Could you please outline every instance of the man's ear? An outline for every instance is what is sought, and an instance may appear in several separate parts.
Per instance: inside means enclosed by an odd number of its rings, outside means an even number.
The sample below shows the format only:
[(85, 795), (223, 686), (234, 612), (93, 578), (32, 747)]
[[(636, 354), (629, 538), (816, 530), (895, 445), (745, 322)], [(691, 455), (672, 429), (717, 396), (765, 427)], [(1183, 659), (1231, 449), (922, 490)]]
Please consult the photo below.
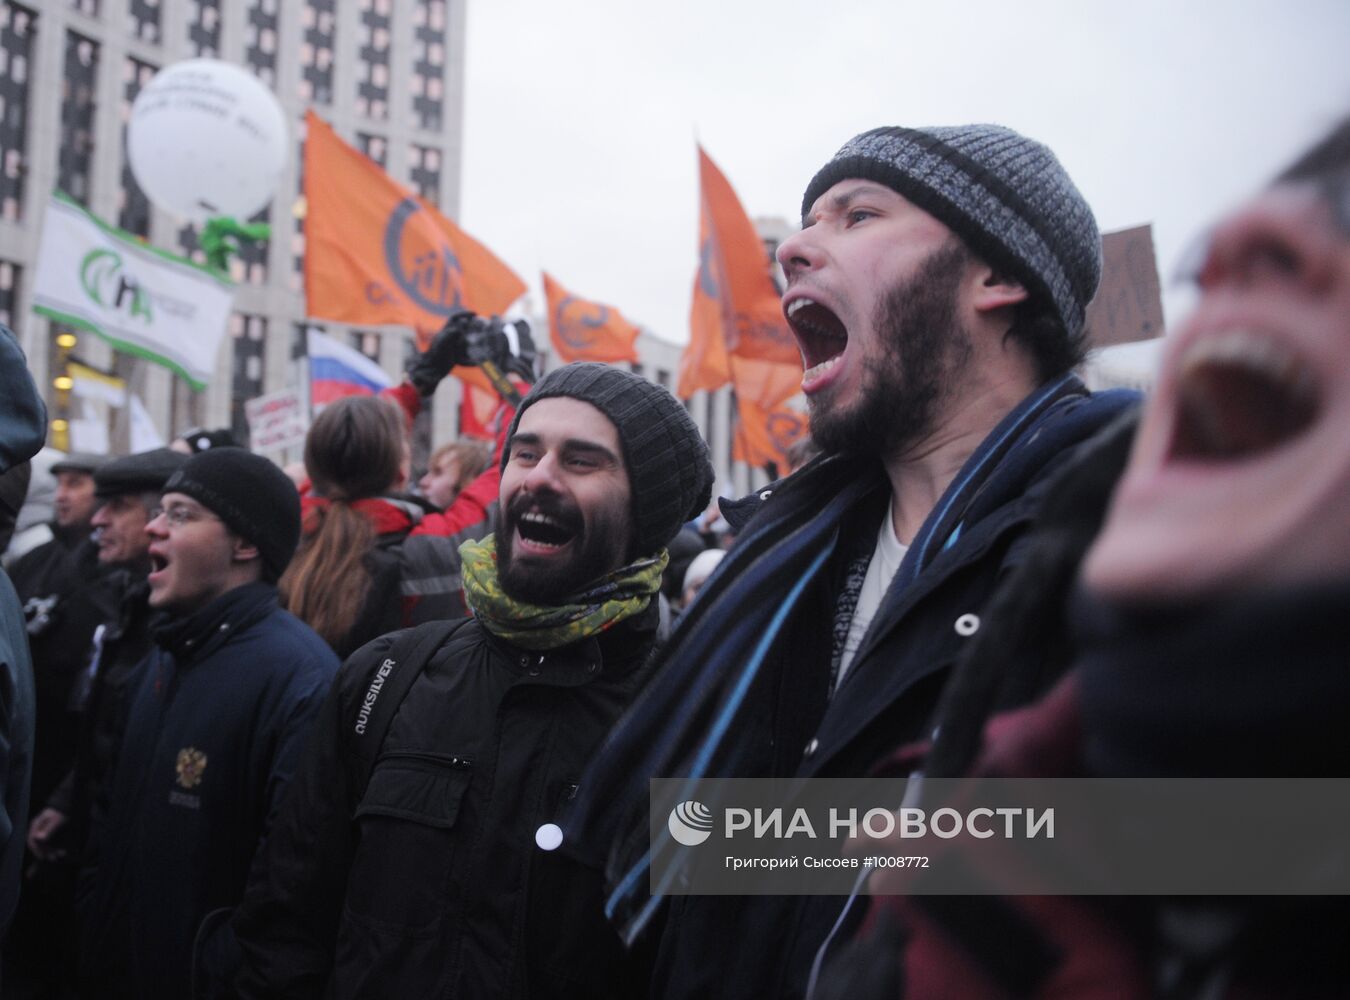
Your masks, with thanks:
[(260, 551), (255, 544), (237, 535), (233, 537), (232, 554), (233, 561), (242, 563), (260, 559)]
[(1029, 294), (1022, 283), (1011, 276), (988, 267), (984, 267), (980, 275), (980, 280), (975, 290), (974, 307), (977, 312), (985, 313), (1008, 307), (1015, 306), (1028, 299)]

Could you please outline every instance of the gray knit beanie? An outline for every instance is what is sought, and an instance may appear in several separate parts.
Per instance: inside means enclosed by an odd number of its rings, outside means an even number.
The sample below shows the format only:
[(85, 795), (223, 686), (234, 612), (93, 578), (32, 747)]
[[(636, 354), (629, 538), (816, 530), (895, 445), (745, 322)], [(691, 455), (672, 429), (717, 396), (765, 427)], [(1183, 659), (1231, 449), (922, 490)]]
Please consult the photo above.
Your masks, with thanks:
[(801, 211), (805, 219), (818, 197), (842, 179), (870, 179), (886, 185), (949, 227), (980, 257), (1022, 281), (1032, 294), (1053, 306), (1071, 337), (1081, 332), (1086, 308), (1096, 291), (1101, 273), (1101, 238), (1091, 209), (1049, 148), (1000, 125), (977, 125), (919, 128), (884, 127), (865, 132), (848, 141), (808, 184)]
[[(690, 415), (668, 390), (628, 371), (595, 362), (578, 362), (547, 373), (531, 389), (519, 406), (507, 440), (516, 432), (522, 413), (535, 402), (550, 397), (571, 397), (593, 405), (610, 420), (618, 431), (631, 490), (636, 555), (648, 555), (666, 546), (684, 523), (702, 513), (709, 503), (714, 475), (706, 445)], [(508, 448), (503, 453), (503, 468), (510, 453)]]

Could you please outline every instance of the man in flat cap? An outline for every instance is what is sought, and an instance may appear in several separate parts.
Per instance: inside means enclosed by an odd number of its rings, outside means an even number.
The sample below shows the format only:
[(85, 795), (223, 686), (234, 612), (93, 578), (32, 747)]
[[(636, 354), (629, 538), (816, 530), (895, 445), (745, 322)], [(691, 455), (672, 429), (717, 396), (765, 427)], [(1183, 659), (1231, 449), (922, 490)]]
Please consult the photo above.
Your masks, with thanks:
[(76, 725), (68, 705), (72, 683), (82, 667), (95, 627), (115, 614), (117, 597), (99, 563), (97, 548), (91, 537), (91, 519), (96, 505), (93, 474), (106, 460), (105, 456), (73, 452), (50, 466), (57, 482), (53, 506), (52, 539), (25, 554), (8, 569), (24, 607), (35, 675), (37, 698), (37, 736), (32, 787), (33, 804), (44, 802), (73, 763)]
[(148, 604), (149, 541), (145, 529), (167, 479), (188, 460), (181, 453), (162, 448), (108, 461), (93, 471), (94, 510), (92, 543), (108, 590), (117, 595), (118, 612), (96, 626), (82, 666), (72, 682), (66, 705), (77, 717), (74, 745), (75, 762), (44, 803), (34, 802), (35, 815), (28, 829), (28, 847), (37, 863), (30, 867), (30, 891), (22, 912), (27, 919), (15, 930), (20, 937), (11, 953), (15, 973), (25, 978), (54, 987), (70, 977), (73, 942), (67, 930), (73, 918), (74, 873), (93, 811), (106, 809), (108, 784), (125, 722), (126, 704), (136, 667), (144, 658), (150, 646), (150, 610)]
[(193, 943), (215, 941), (210, 914), (226, 914), (240, 899), (251, 862), (272, 821), (311, 724), (339, 664), (329, 648), (307, 625), (279, 607), (275, 584), (293, 555), (300, 534), (300, 502), (293, 483), (276, 465), (243, 449), (222, 447), (192, 455), (165, 483), (160, 507), (145, 527), (149, 537), (148, 605), (161, 615), (152, 627), (152, 645), (137, 674), (105, 811), (95, 815), (77, 900), (80, 917), (78, 979), (84, 996), (146, 1000), (179, 1000), (190, 995)]
[(113, 573), (112, 580), (120, 594), (119, 615), (95, 628), (88, 663), (76, 678), (70, 704), (83, 718), (75, 765), (35, 817), (29, 829), (29, 847), (40, 860), (55, 860), (70, 853), (78, 854), (88, 828), (90, 809), (107, 806), (98, 793), (110, 777), (125, 720), (126, 702), (135, 667), (143, 660), (150, 647), (149, 569), (149, 539), (145, 529), (157, 506), (166, 480), (187, 461), (187, 456), (165, 447), (113, 460), (94, 472), (96, 507), (91, 522), (100, 565)]

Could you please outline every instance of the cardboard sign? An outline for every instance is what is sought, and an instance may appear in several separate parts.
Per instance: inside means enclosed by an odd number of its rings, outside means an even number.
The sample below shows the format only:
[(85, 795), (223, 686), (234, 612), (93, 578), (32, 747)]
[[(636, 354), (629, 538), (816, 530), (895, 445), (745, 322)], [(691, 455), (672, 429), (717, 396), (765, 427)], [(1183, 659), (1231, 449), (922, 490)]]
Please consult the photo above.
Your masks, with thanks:
[(245, 409), (250, 435), (250, 449), (259, 453), (277, 452), (290, 447), (302, 446), (309, 426), (309, 422), (302, 393), (299, 389), (286, 389), (245, 401)]
[(1160, 286), (1150, 224), (1103, 235), (1103, 277), (1097, 294), (1087, 309), (1086, 325), (1090, 346), (1096, 348), (1151, 339), (1163, 335), (1164, 327)]

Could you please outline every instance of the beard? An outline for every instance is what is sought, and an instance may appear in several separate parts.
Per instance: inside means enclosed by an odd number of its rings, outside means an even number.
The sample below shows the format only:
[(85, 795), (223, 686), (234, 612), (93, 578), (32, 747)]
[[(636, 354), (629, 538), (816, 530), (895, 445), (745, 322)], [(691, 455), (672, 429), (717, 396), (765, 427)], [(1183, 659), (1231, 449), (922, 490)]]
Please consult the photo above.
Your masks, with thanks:
[(864, 359), (859, 397), (850, 405), (843, 400), (810, 399), (810, 424), (812, 437), (827, 452), (865, 453), (886, 456), (900, 454), (933, 431), (939, 407), (953, 393), (969, 364), (972, 351), (971, 336), (956, 321), (956, 295), (969, 255), (964, 246), (954, 242), (931, 253), (911, 278), (894, 286), (879, 302), (872, 322), (880, 345), (878, 356)]
[[(498, 578), (505, 593), (516, 601), (545, 606), (561, 605), (583, 590), (586, 585), (623, 565), (630, 531), (626, 511), (622, 505), (603, 506), (593, 509), (589, 525), (575, 504), (552, 492), (541, 491), (533, 493), (518, 493), (504, 506), (501, 529), (497, 534)], [(514, 541), (521, 516), (530, 511), (537, 511), (555, 520), (571, 533), (568, 554), (558, 558), (541, 558), (514, 552)]]

